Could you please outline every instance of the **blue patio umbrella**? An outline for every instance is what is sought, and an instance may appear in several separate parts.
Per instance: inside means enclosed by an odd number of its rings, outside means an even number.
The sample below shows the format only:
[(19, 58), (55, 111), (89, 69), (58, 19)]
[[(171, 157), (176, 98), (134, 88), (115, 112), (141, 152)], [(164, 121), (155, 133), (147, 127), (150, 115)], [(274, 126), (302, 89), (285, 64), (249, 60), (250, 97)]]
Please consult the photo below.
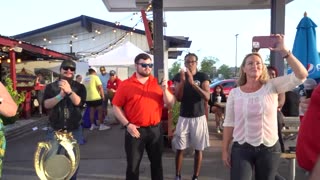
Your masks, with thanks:
[[(304, 16), (299, 23), (297, 27), (297, 30), (295, 38), (292, 52), (301, 62), (306, 68), (308, 70), (309, 76), (307, 77), (311, 78), (316, 79), (320, 78), (320, 60), (319, 55), (317, 49), (316, 37), (316, 33), (315, 29), (317, 26), (308, 16), (307, 18), (307, 13), (304, 13)], [(287, 72), (290, 73), (291, 69), (290, 67)]]

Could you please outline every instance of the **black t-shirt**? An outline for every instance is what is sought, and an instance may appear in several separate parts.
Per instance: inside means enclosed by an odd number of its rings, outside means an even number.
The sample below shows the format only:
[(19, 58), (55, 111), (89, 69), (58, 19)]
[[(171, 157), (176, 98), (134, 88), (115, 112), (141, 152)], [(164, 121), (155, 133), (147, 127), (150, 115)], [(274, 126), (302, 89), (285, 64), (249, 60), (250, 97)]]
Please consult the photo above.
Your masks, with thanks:
[(285, 93), (285, 102), (281, 110), (284, 116), (299, 116), (299, 105), (300, 99), (299, 95), (295, 92), (291, 91), (289, 91)]
[[(192, 86), (188, 81), (187, 78), (187, 73), (186, 76), (186, 80), (183, 92), (183, 96), (181, 101), (180, 112), (180, 116), (185, 117), (199, 117), (205, 115), (205, 104), (204, 100), (200, 95)], [(195, 83), (196, 83), (201, 87), (203, 82), (205, 81), (209, 81), (209, 76), (206, 74), (202, 72), (197, 72), (193, 77)], [(174, 76), (173, 81), (180, 82), (180, 73), (179, 73)]]
[[(82, 117), (81, 109), (86, 99), (86, 90), (84, 86), (76, 81), (72, 80), (68, 83), (70, 83), (72, 91), (78, 95), (81, 99), (81, 103), (77, 106), (74, 105), (71, 100), (70, 97), (65, 97), (56, 105), (51, 109), (49, 109), (49, 120), (51, 127), (55, 130), (66, 129), (69, 131), (75, 130), (75, 129), (79, 128)], [(52, 83), (47, 85), (45, 89), (44, 96), (44, 100), (52, 98), (56, 96), (60, 93), (60, 89), (58, 83), (60, 81), (56, 81)]]

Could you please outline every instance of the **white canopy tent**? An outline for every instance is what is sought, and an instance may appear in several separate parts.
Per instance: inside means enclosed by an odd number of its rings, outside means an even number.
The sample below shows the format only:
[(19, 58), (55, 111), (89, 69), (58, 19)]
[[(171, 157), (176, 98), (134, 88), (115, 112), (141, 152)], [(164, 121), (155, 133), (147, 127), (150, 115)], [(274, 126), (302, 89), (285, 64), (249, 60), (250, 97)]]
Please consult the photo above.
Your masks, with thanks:
[[(103, 55), (97, 56), (96, 58), (92, 58), (88, 60), (88, 64), (91, 66), (126, 66), (128, 67), (134, 65), (134, 59), (138, 54), (143, 53), (147, 53), (142, 50), (130, 42), (128, 40), (127, 42), (113, 50)], [(153, 56), (149, 54), (152, 59), (153, 57)]]

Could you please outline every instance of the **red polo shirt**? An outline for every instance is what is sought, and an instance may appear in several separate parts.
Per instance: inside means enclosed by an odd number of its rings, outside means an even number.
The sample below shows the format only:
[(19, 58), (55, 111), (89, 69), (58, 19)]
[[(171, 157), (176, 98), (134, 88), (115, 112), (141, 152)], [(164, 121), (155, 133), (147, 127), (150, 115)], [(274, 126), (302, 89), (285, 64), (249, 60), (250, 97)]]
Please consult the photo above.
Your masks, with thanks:
[(112, 89), (117, 90), (117, 89), (122, 81), (117, 77), (115, 77), (117, 78), (113, 80), (115, 81), (108, 80), (107, 85), (107, 89)]
[(136, 72), (131, 77), (126, 80), (124, 80), (118, 88), (112, 102), (114, 106), (115, 105), (123, 108), (125, 115), (129, 122), (139, 126), (145, 126), (156, 125), (160, 122), (163, 106), (164, 108), (163, 94), (162, 90), (158, 83), (158, 80), (154, 76), (150, 75), (148, 79), (144, 85), (138, 81), (136, 77)]
[(312, 94), (310, 103), (302, 121), (300, 125), (299, 130), (297, 141), (296, 153), (299, 166), (308, 171), (311, 171), (314, 167), (317, 161), (320, 156), (320, 144), (319, 142), (320, 136), (320, 86), (319, 84)]

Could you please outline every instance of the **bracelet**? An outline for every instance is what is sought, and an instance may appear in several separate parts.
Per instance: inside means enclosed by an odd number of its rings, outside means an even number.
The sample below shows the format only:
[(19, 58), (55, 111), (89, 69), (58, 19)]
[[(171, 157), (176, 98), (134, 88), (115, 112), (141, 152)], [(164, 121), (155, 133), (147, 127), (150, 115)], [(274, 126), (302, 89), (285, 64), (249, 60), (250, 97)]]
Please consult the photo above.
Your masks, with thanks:
[(130, 123), (131, 124), (130, 122), (129, 122), (125, 125), (124, 126), (126, 129)]
[(287, 58), (292, 54), (290, 50), (289, 50), (285, 56), (282, 57), (285, 59)]
[(62, 94), (58, 94), (58, 95), (54, 97), (59, 101), (60, 101), (64, 98), (60, 95)]
[(72, 90), (70, 93), (66, 94), (67, 97), (71, 96), (73, 94)]

